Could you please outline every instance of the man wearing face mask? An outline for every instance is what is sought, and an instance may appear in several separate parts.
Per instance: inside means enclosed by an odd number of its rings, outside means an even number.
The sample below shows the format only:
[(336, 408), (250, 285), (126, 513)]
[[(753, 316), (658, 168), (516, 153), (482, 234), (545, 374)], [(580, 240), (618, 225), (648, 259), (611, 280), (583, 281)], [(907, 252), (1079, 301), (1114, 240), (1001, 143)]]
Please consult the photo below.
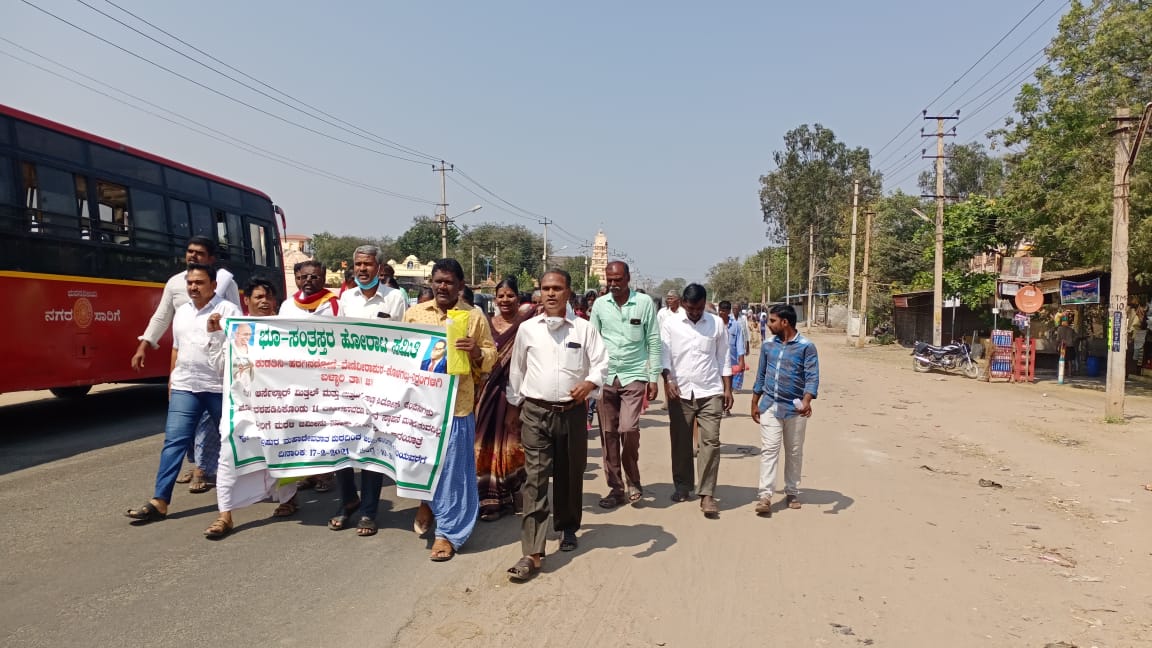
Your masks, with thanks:
[[(604, 382), (608, 366), (608, 355), (600, 336), (590, 322), (566, 314), (571, 291), (570, 275), (562, 270), (550, 270), (541, 277), (540, 288), (544, 313), (521, 324), (512, 350), (506, 394), (509, 405), (505, 420), (510, 429), (519, 430), (525, 456), (526, 480), (522, 488), (523, 512), (521, 541), (523, 556), (508, 572), (513, 581), (529, 580), (540, 571), (545, 552), (546, 524), (551, 508), (554, 528), (562, 533), (560, 551), (574, 551), (577, 547), (576, 531), (580, 528), (584, 472), (587, 464), (586, 401)], [(548, 506), (548, 477), (553, 479), (554, 506)]]
[(382, 263), (382, 252), (378, 247), (371, 245), (364, 245), (355, 249), (353, 257), (353, 276), (355, 287), (344, 292), (339, 299), (340, 316), (345, 317), (367, 319), (383, 318), (398, 321), (402, 320), (407, 307), (407, 302), (403, 291), (391, 288), (381, 283), (380, 276), (380, 267)]

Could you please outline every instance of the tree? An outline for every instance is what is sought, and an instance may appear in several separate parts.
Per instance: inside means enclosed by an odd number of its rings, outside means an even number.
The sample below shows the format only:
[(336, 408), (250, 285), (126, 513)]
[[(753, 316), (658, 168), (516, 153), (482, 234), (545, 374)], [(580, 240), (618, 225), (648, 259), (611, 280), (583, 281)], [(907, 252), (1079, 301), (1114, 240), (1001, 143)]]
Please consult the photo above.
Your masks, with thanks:
[[(813, 127), (803, 125), (788, 132), (784, 137), (785, 149), (772, 154), (777, 169), (760, 178), (760, 197), (762, 210), (770, 241), (780, 245), (791, 242), (793, 262), (807, 270), (809, 257), (808, 246), (810, 227), (814, 231), (817, 271), (821, 273), (830, 258), (845, 251), (849, 237), (846, 214), (851, 209), (853, 180), (860, 180), (862, 196), (876, 195), (880, 188), (880, 176), (871, 170), (869, 150), (859, 147), (851, 149), (837, 139), (831, 130), (817, 124)], [(846, 277), (837, 277), (838, 285), (846, 285)]]
[[(441, 258), (442, 252), (441, 226), (434, 218), (427, 216), (418, 216), (413, 219), (413, 225), (398, 238), (395, 245), (401, 256), (415, 255), (422, 262)], [(458, 244), (460, 236), (458, 231), (452, 227), (448, 227), (447, 238), (450, 252)]]
[[(972, 142), (967, 144), (945, 144), (946, 157), (944, 191), (947, 196), (956, 196), (961, 201), (972, 195), (1001, 196), (1005, 173), (1004, 160), (989, 154), (984, 145), (978, 142)], [(929, 194), (936, 194), (935, 172), (926, 171), (920, 174), (918, 183), (922, 193)]]
[(322, 232), (312, 235), (312, 241), (313, 257), (322, 262), (329, 270), (340, 270), (342, 262), (347, 262), (350, 268), (354, 251), (358, 247), (362, 245), (376, 245), (381, 248), (384, 255), (385, 261), (394, 257), (395, 242), (387, 237), (376, 238), (365, 236), (336, 235), (326, 232)]
[(898, 191), (876, 202), (870, 266), (870, 283), (874, 289), (897, 291), (932, 286), (931, 278), (926, 285), (915, 285), (917, 274), (928, 272), (931, 277), (933, 262), (931, 256), (925, 257), (923, 250), (934, 249), (934, 226), (920, 219), (912, 210), (916, 208), (928, 213), (927, 205), (920, 199)]
[(497, 281), (502, 277), (518, 275), (526, 269), (531, 277), (539, 274), (543, 247), (542, 237), (523, 226), (491, 223), (482, 224), (464, 229), (457, 242), (450, 247), (450, 254), (455, 254), (469, 274), (473, 246), (475, 250), (477, 267), (476, 275), (479, 281), (483, 274), (482, 258), (492, 258), (494, 274)]
[[(1113, 146), (1108, 134), (1116, 105), (1129, 106), (1137, 116), (1152, 94), (1152, 70), (1146, 63), (1152, 59), (1152, 14), (1145, 0), (1094, 0), (1072, 2), (1047, 50), (1049, 60), (1035, 72), (1035, 82), (1023, 85), (1014, 104), (1019, 116), (995, 134), (1008, 146), (1025, 146), (1022, 152), (1008, 155), (1007, 197), (1019, 207), (1015, 226), (1030, 239), (1033, 255), (1046, 257), (1045, 268), (1110, 264)], [(1130, 221), (1130, 255), (1133, 280), (1152, 281), (1152, 201), (1152, 156), (1142, 155), (1132, 175)]]
[[(1011, 257), (1020, 238), (1009, 225), (1018, 217), (1008, 203), (980, 196), (974, 196), (963, 202), (950, 205), (946, 208), (944, 216), (944, 292), (946, 296), (958, 295), (967, 306), (974, 308), (983, 307), (994, 294), (998, 273), (973, 271), (969, 266), (970, 261), (979, 255), (1002, 253)], [(934, 258), (934, 242), (926, 246), (921, 258), (928, 262)], [(932, 276), (931, 271), (924, 271), (916, 281), (930, 284)]]
[(724, 300), (735, 301), (750, 301), (751, 291), (748, 279), (744, 272), (743, 265), (738, 257), (731, 257), (712, 266), (707, 273), (708, 287), (711, 300), (716, 301)]
[(688, 283), (686, 279), (679, 277), (674, 278), (665, 279), (657, 285), (653, 293), (657, 297), (662, 299), (667, 295), (669, 291), (673, 291), (678, 295), (682, 294), (684, 288)]

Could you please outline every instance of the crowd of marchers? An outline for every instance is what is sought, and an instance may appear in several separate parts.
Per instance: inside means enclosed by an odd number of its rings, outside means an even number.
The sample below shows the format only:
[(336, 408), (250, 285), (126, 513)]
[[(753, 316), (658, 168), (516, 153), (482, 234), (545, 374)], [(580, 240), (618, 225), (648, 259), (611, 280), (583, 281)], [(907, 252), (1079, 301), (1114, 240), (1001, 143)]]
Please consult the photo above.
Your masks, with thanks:
[(762, 445), (756, 514), (770, 518), (783, 449), (784, 506), (798, 510), (805, 430), (820, 383), (816, 345), (796, 331), (796, 313), (790, 305), (775, 305), (764, 313), (734, 312), (729, 302), (710, 303), (705, 288), (697, 283), (666, 295), (664, 304), (631, 287), (628, 264), (612, 260), (605, 269), (606, 289), (575, 296), (567, 271), (546, 270), (532, 293), (522, 293), (514, 277), (497, 284), (492, 315), (475, 306), (460, 263), (448, 257), (434, 262), (428, 286), (411, 306), (376, 246), (360, 246), (351, 259), (351, 276), (338, 291), (324, 287), (324, 264), (310, 259), (294, 266), (296, 293), (281, 297), (271, 281), (254, 277), (241, 294), (231, 273), (217, 266), (213, 240), (194, 236), (186, 246), (187, 269), (171, 278), (130, 362), (139, 369), (170, 325), (173, 339), (168, 412), (152, 498), (125, 513), (138, 525), (166, 519), (176, 483), (188, 483), (190, 493), (216, 492), (219, 514), (203, 534), (212, 540), (228, 536), (235, 527), (233, 511), (269, 499), (278, 503), (272, 516), (288, 517), (298, 513), (298, 490), (339, 491), (339, 508), (327, 524), (332, 531), (353, 528), (364, 538), (377, 534), (377, 513), (386, 476), (378, 472), (347, 468), (294, 481), (274, 479), (266, 470), (238, 474), (227, 453), (220, 453), (225, 337), (221, 321), (230, 316), (376, 318), (443, 326), (454, 308), (470, 310), (467, 333), (453, 343), (471, 361), (471, 373), (461, 374), (438, 483), (430, 501), (420, 503), (413, 525), (416, 534), (434, 534), (430, 560), (449, 561), (467, 542), (477, 522), (520, 515), (522, 556), (508, 571), (512, 580), (528, 580), (541, 571), (550, 525), (559, 535), (559, 551), (578, 549), (589, 439), (598, 427), (607, 492), (597, 503), (606, 509), (639, 504), (656, 493), (646, 492), (639, 468), (640, 418), (664, 386), (671, 450), (672, 501), (696, 501), (705, 518), (720, 517), (715, 491), (719, 476), (722, 421), (732, 412), (755, 340), (762, 338), (750, 405), (751, 418), (760, 425)]

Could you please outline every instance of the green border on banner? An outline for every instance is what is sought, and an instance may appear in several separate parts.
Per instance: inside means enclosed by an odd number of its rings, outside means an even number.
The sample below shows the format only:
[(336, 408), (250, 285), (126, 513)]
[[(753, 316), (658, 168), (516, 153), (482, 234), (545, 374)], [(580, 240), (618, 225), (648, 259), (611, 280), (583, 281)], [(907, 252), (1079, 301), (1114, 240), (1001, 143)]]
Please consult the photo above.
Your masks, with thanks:
[[(238, 458), (235, 442), (235, 401), (231, 393), (232, 359), (231, 347), (228, 346), (228, 362), (225, 385), (229, 401), (229, 432), (228, 439), (233, 455), (233, 463), (236, 468), (265, 462), (269, 470), (294, 468), (325, 467), (335, 468), (343, 464), (360, 465), (367, 463), (384, 466), (396, 473), (395, 466), (384, 460), (365, 457), (357, 459), (343, 458), (327, 461), (313, 461), (270, 464), (265, 456), (257, 456), (242, 460)], [(418, 484), (396, 481), (397, 485), (406, 488), (424, 490), (430, 490), (440, 469), (445, 445), (455, 414), (450, 410), (453, 405), (457, 387), (457, 375), (448, 374), (448, 387), (441, 430), (435, 456), (435, 461), (426, 484)], [(342, 322), (374, 328), (431, 334), (437, 333), (428, 329), (429, 325), (384, 324), (375, 322), (346, 319)], [(260, 322), (270, 318), (264, 318), (247, 316), (226, 318), (224, 330), (229, 330), (234, 323), (247, 322)], [(334, 318), (333, 321), (340, 322), (341, 318)]]

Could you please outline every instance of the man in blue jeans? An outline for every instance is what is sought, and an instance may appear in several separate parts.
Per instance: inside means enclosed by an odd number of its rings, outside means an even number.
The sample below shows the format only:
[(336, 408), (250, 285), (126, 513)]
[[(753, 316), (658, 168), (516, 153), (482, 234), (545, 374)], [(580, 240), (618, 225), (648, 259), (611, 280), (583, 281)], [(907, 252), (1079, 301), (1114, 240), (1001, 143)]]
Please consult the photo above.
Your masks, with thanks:
[(213, 366), (208, 356), (208, 318), (217, 312), (224, 318), (243, 315), (238, 307), (216, 294), (216, 270), (210, 266), (191, 263), (186, 274), (186, 286), (190, 301), (177, 309), (173, 318), (173, 350), (169, 388), (170, 394), (164, 441), (153, 497), (144, 506), (126, 511), (126, 516), (143, 523), (166, 519), (174, 486), (184, 457), (194, 440), (198, 423), (206, 411), (214, 426), (218, 426), (222, 407), (222, 378)]

